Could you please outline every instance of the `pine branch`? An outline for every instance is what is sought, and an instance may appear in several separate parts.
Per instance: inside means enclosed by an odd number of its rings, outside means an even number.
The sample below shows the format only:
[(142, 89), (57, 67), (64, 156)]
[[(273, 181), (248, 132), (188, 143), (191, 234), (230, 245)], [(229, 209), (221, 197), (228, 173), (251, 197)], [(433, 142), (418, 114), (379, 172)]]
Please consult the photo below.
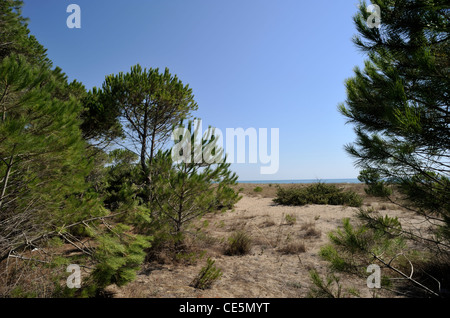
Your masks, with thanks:
[(64, 233), (61, 232), (64, 230), (69, 229), (78, 225), (83, 224), (83, 222), (90, 222), (107, 218), (110, 218), (126, 213), (126, 211), (116, 213), (105, 216), (95, 217), (83, 220), (63, 227), (57, 231), (57, 230), (52, 231), (39, 235), (33, 239), (27, 240), (24, 243), (18, 244), (16, 246), (9, 248), (7, 252), (0, 256), (0, 262), (8, 258), (8, 256), (16, 250), (24, 248), (40, 241), (44, 239), (47, 239), (55, 236), (59, 236), (63, 237)]
[[(435, 292), (419, 282), (412, 278), (412, 277), (414, 270), (412, 263), (403, 253), (398, 254), (387, 263), (380, 257), (375, 254), (371, 252), (372, 256), (383, 264), (383, 265), (392, 270), (411, 282), (415, 285), (429, 293), (435, 296), (439, 297), (439, 294)], [(410, 275), (408, 275), (404, 273), (390, 264), (400, 255), (402, 255), (407, 259), (410, 264), (411, 268), (411, 272)]]

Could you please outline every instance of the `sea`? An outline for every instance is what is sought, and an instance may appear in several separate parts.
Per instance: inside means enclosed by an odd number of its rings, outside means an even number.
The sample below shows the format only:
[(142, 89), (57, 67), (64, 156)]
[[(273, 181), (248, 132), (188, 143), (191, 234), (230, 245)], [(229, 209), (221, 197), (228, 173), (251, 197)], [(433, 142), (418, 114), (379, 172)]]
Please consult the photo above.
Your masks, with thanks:
[(238, 180), (238, 183), (244, 183), (265, 184), (292, 184), (313, 183), (319, 183), (317, 182), (326, 183), (361, 183), (358, 179), (354, 178), (355, 179), (349, 178), (351, 179), (309, 179), (287, 180)]

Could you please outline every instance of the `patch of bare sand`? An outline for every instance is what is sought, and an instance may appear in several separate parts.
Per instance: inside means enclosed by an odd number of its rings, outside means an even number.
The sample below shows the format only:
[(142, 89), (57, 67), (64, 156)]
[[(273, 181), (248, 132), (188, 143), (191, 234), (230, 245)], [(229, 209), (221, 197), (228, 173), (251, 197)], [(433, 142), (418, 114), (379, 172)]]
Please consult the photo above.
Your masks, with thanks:
[[(285, 298), (306, 297), (312, 285), (309, 272), (313, 268), (323, 275), (327, 274), (327, 263), (319, 258), (319, 248), (328, 242), (327, 233), (341, 226), (343, 218), (354, 218), (358, 209), (350, 207), (322, 205), (292, 206), (283, 206), (274, 204), (271, 198), (260, 195), (252, 196), (244, 194), (233, 210), (207, 215), (197, 223), (197, 229), (202, 227), (206, 220), (208, 225), (192, 239), (195, 245), (206, 252), (206, 256), (194, 265), (168, 264), (148, 264), (135, 281), (122, 288), (114, 288), (115, 297), (143, 297), (184, 298), (203, 297), (238, 298)], [(215, 260), (215, 265), (223, 271), (223, 277), (213, 284), (212, 288), (205, 290), (199, 290), (189, 286), (191, 282), (205, 264), (205, 260), (208, 255)], [(228, 238), (233, 232), (240, 229), (249, 234), (253, 242), (251, 252), (242, 256), (225, 256), (223, 250)], [(343, 288), (357, 288), (361, 297), (372, 297), (372, 291), (367, 288), (366, 280), (340, 275)], [(306, 251), (293, 254), (283, 253), (283, 248), (290, 244), (303, 244)], [(405, 211), (388, 210), (384, 207), (386, 211), (405, 217)], [(382, 290), (377, 297), (393, 297)], [(413, 222), (418, 221), (407, 214), (406, 218)]]

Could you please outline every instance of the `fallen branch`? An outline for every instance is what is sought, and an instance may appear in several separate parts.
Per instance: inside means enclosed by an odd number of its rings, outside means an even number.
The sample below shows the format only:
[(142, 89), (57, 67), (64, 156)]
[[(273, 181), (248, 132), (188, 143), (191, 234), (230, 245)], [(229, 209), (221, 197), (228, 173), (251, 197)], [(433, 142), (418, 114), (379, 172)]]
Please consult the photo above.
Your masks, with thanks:
[(27, 241), (12, 248), (11, 248), (0, 257), (0, 262), (8, 258), (13, 253), (18, 249), (24, 248), (42, 240), (56, 236), (63, 236), (62, 230), (71, 228), (84, 223), (85, 222), (90, 222), (107, 218), (111, 218), (124, 213), (127, 211), (120, 212), (104, 216), (96, 217), (84, 220), (65, 226), (61, 229), (57, 231), (56, 230), (45, 233), (36, 237), (32, 239), (25, 239)]
[(375, 258), (388, 268), (392, 270), (419, 287), (435, 296), (439, 297), (439, 294), (412, 278), (413, 270), (415, 269), (413, 269), (411, 261), (407, 258), (407, 259), (411, 266), (411, 273), (409, 276), (391, 265), (392, 261), (400, 255), (401, 255), (405, 256), (402, 254), (398, 254), (392, 259), (387, 263), (381, 258), (373, 253), (372, 254), (374, 258)]

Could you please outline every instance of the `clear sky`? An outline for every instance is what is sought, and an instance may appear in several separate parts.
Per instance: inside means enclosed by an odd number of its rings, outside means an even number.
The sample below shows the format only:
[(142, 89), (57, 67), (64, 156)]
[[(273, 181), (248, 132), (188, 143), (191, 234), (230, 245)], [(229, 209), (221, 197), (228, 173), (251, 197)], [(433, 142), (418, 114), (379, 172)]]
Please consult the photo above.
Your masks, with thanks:
[[(88, 89), (101, 86), (106, 75), (129, 70), (131, 66), (140, 63), (144, 68), (167, 68), (192, 88), (200, 109), (192, 115), (202, 119), (204, 128), (211, 125), (225, 132), (227, 128), (256, 128), (279, 128), (279, 171), (272, 175), (261, 175), (260, 170), (261, 164), (233, 164), (232, 169), (237, 172), (241, 180), (329, 179), (338, 178), (355, 178), (358, 174), (352, 159), (342, 148), (355, 139), (352, 126), (345, 124), (345, 118), (337, 112), (337, 106), (346, 99), (344, 80), (352, 76), (354, 66), (362, 65), (365, 58), (350, 41), (356, 32), (352, 19), (357, 10), (358, 0), (125, 0), (24, 0), (23, 16), (28, 17), (30, 31), (48, 50), (48, 55), (55, 65), (61, 67), (68, 77), (82, 82)], [(68, 4), (79, 4), (81, 11), (81, 29), (69, 29), (66, 24)]]

